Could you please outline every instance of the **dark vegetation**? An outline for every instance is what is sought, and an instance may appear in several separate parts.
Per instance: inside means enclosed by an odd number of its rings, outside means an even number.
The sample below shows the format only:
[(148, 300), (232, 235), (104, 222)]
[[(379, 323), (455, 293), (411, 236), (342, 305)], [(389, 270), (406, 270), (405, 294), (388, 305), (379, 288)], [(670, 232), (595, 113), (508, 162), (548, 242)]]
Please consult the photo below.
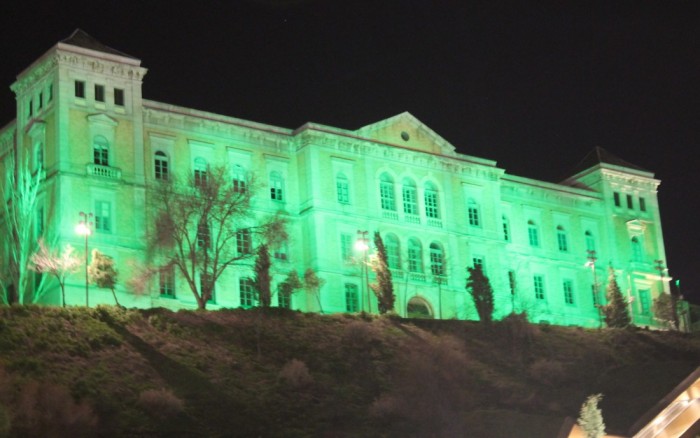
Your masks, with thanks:
[(61, 308), (14, 306), (0, 308), (0, 436), (79, 436), (399, 437), (468, 436), (473, 437), (556, 436), (565, 416), (577, 417), (582, 402), (591, 394), (604, 393), (601, 407), (608, 431), (623, 431), (696, 367), (700, 356), (700, 338), (696, 335), (628, 329), (589, 330), (529, 324), (518, 314), (489, 325), (460, 321), (404, 320), (393, 317), (306, 314), (274, 308), (248, 310), (188, 311)]

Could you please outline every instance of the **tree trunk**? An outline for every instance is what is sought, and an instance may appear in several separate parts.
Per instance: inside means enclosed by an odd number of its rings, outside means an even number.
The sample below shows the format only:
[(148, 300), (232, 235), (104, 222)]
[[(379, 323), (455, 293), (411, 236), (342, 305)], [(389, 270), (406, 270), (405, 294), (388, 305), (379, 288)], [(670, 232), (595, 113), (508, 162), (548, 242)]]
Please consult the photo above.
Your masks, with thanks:
[(112, 293), (117, 307), (121, 307), (121, 306), (118, 301), (114, 288), (111, 288)]

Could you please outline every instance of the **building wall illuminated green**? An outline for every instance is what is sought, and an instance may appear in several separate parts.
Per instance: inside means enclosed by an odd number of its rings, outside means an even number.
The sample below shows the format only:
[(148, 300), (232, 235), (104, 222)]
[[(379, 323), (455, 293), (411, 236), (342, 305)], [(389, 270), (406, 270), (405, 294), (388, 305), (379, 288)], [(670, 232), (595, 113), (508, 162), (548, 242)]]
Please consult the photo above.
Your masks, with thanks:
[[(594, 305), (592, 269), (586, 265), (588, 248), (596, 250), (600, 300), (604, 296), (608, 264), (614, 267), (622, 290), (632, 299), (630, 307), (637, 325), (652, 325), (651, 302), (668, 285), (669, 277), (660, 277), (653, 260), (666, 260), (654, 176), (597, 148), (586, 158), (580, 171), (558, 185), (509, 174), (490, 160), (465, 155), (407, 112), (353, 131), (311, 123), (288, 129), (143, 99), (140, 88), (147, 71), (136, 58), (114, 51), (79, 31), (49, 50), (20, 74), (12, 87), (17, 99), (17, 118), (0, 132), (3, 161), (14, 147), (36, 163), (42, 153), (47, 178), (36, 222), (45, 224), (44, 235), (57, 236), (57, 246), (69, 243), (82, 251), (84, 241), (73, 231), (81, 211), (96, 213), (100, 225), (90, 239), (90, 245), (115, 258), (122, 277), (118, 290), (120, 302), (130, 306), (194, 307), (195, 301), (186, 285), (175, 280), (174, 289), (162, 288), (157, 277), (149, 286), (149, 293), (134, 296), (125, 285), (135, 265), (144, 264), (148, 190), (166, 161), (168, 172), (185, 174), (202, 164), (226, 163), (233, 172), (255, 178), (261, 187), (254, 200), (254, 211), (261, 217), (281, 210), (289, 220), (290, 240), (274, 261), (277, 282), (291, 269), (314, 268), (326, 282), (320, 294), (323, 312), (343, 312), (354, 308), (352, 294), (357, 293), (357, 309), (368, 309), (361, 262), (364, 256), (354, 248), (358, 230), (380, 231), (390, 252), (398, 312), (406, 316), (408, 301), (435, 317), (469, 319), (478, 317), (465, 291), (466, 267), (482, 262), (496, 293), (497, 318), (515, 310), (527, 310), (533, 320), (566, 325), (599, 326), (599, 314)], [(249, 266), (229, 270), (217, 285), (215, 302), (210, 308), (242, 306), (241, 280), (253, 275)], [(68, 304), (84, 305), (84, 277), (79, 272), (68, 279)], [(318, 312), (317, 301), (302, 291), (292, 297), (292, 308)], [(113, 303), (111, 292), (90, 286), (90, 304)], [(59, 302), (57, 286), (46, 301)], [(376, 313), (375, 299), (368, 306)]]

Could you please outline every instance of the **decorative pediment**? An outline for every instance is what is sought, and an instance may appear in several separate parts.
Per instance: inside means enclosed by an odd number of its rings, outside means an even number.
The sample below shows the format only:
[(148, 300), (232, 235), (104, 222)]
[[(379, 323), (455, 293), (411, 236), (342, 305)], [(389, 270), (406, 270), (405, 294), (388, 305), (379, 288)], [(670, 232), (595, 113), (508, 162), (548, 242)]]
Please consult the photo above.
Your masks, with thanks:
[(638, 236), (644, 234), (646, 226), (644, 222), (638, 219), (633, 219), (626, 223), (629, 235), (632, 236)]
[(118, 125), (118, 121), (102, 113), (97, 114), (87, 115), (88, 122), (92, 125), (96, 125), (109, 126), (115, 127)]
[(370, 125), (361, 128), (355, 131), (357, 135), (380, 142), (431, 153), (451, 156), (455, 156), (455, 147), (424, 124), (408, 112), (405, 112), (398, 115)]

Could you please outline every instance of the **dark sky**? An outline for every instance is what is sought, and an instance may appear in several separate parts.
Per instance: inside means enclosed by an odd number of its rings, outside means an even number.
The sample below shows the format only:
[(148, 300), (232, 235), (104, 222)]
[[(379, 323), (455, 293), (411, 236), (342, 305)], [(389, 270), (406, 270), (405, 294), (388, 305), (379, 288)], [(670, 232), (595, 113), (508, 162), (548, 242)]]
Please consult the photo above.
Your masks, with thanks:
[(45, 51), (79, 27), (107, 45), (140, 58), (149, 70), (144, 83), (145, 98), (290, 128), (312, 121), (351, 130), (408, 110), (464, 153), (496, 160), (508, 173), (550, 181), (559, 181), (595, 146), (602, 146), (626, 160), (655, 172), (662, 181), (659, 193), (670, 274), (682, 280), (683, 293), (700, 303), (700, 240), (698, 180), (700, 129), (700, 1), (603, 1), (554, 2), (368, 1), (259, 1), (193, 2), (101, 1), (83, 2), (13, 2), (0, 7), (0, 125), (14, 118), (14, 97), (8, 88), (16, 75)]

